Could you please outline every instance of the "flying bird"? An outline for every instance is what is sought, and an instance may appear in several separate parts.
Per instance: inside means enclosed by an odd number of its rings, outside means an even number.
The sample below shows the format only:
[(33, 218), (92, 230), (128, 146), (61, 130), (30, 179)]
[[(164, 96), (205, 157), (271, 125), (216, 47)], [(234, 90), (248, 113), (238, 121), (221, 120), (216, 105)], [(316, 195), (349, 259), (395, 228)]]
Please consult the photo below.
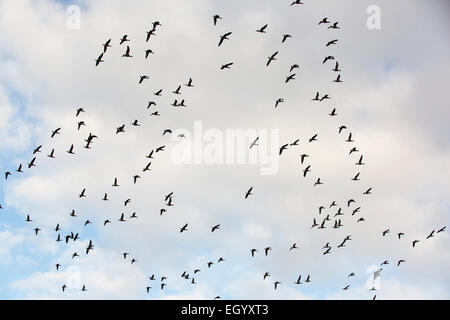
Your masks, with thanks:
[(219, 39), (218, 47), (220, 47), (220, 46), (223, 42), (225, 40), (229, 40), (229, 38), (228, 38), (232, 33), (233, 32), (228, 32), (220, 36), (220, 41)]
[(268, 60), (266, 66), (270, 66), (268, 65), (273, 61), (277, 59), (275, 58), (278, 53), (278, 51), (276, 51), (276, 52), (272, 54), (272, 55), (268, 57)]
[(218, 20), (223, 18), (217, 14), (216, 14), (214, 15), (213, 16), (213, 21), (215, 27), (216, 25)]
[(262, 33), (266, 33), (265, 29), (267, 28), (268, 24), (265, 24), (265, 25), (260, 28), (261, 29), (256, 30), (256, 32)]

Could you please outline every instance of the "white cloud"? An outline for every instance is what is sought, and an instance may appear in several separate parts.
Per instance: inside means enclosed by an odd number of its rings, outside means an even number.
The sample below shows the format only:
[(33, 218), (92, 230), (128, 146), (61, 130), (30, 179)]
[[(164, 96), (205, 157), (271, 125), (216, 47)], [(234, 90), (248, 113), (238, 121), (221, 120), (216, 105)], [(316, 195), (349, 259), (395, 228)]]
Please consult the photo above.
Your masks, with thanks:
[[(444, 93), (449, 42), (434, 42), (425, 59), (416, 37), (427, 43), (444, 35), (438, 5), (380, 2), (383, 18), (382, 31), (365, 30), (365, 3), (307, 4), (299, 10), (260, 1), (236, 5), (199, 1), (197, 5), (166, 1), (128, 5), (107, 1), (88, 2), (82, 11), (80, 31), (65, 28), (66, 11), (62, 5), (44, 1), (37, 3), (23, 0), (1, 2), (0, 29), (10, 31), (1, 35), (0, 53), (14, 56), (5, 78), (24, 94), (27, 101), (24, 112), (12, 107), (5, 94), (0, 91), (0, 145), (19, 150), (29, 146), (31, 138), (44, 146), (34, 169), (20, 178), (11, 177), (5, 186), (6, 204), (24, 216), (29, 213), (44, 230), (45, 239), (53, 238), (53, 227), (60, 222), (64, 232), (77, 231), (85, 242), (92, 237), (103, 245), (79, 264), (89, 291), (85, 297), (78, 292), (62, 295), (60, 287), (67, 277), (66, 272), (38, 272), (12, 285), (27, 298), (124, 298), (143, 297), (148, 274), (169, 275), (167, 296), (159, 291), (152, 298), (211, 298), (217, 295), (239, 298), (341, 298), (333, 294), (353, 269), (364, 281), (366, 266), (390, 259), (390, 270), (403, 278), (385, 281), (379, 297), (449, 297), (449, 287), (414, 285), (419, 277), (435, 284), (449, 281), (447, 266), (450, 258), (445, 249), (450, 242), (445, 232), (428, 241), (423, 238), (432, 230), (448, 224), (449, 150), (445, 122), (449, 98)], [(246, 166), (174, 166), (170, 161), (170, 139), (160, 134), (167, 128), (192, 128), (194, 120), (202, 120), (205, 128), (279, 128), (282, 144), (300, 138), (300, 147), (291, 147), (280, 159), (280, 172), (273, 176), (260, 176), (257, 168)], [(327, 208), (334, 199), (344, 211), (342, 229), (311, 230), (313, 216), (319, 221), (328, 213), (333, 217), (337, 210)], [(172, 96), (169, 92), (192, 76), (195, 88), (181, 88), (188, 105), (187, 109), (171, 109)], [(422, 15), (427, 26), (394, 23), (392, 12), (403, 7), (412, 15)], [(324, 54), (334, 54), (342, 67), (343, 86), (332, 85), (331, 65), (321, 65)], [(72, 247), (58, 250), (53, 239), (39, 248), (70, 265)], [(356, 156), (348, 156), (349, 144), (343, 141), (351, 130), (367, 166), (355, 169)], [(166, 143), (168, 150), (152, 159), (152, 172), (142, 173), (149, 150)], [(342, 29), (336, 32), (316, 27), (323, 15), (342, 22)], [(117, 39), (128, 33), (135, 59), (125, 60)], [(185, 285), (179, 274), (199, 266), (198, 286)], [(312, 274), (311, 289), (293, 289), (292, 284), (300, 274)], [(302, 178), (299, 155), (304, 152), (310, 154), (311, 177)], [(93, 59), (101, 52), (101, 42), (113, 38), (102, 66), (95, 68)], [(292, 87), (282, 82), (293, 62), (301, 66)], [(164, 205), (164, 195), (174, 190), (174, 204), (162, 218), (158, 212)], [(157, 18), (163, 25), (146, 45), (145, 32)], [(310, 103), (315, 91), (331, 94), (331, 103)], [(148, 117), (147, 100), (156, 100), (161, 118)], [(264, 282), (261, 275), (267, 270), (283, 283), (277, 291), (273, 291), (273, 279)], [(352, 217), (345, 201), (354, 197), (362, 213)], [(129, 250), (138, 260), (138, 265), (123, 264), (120, 254)], [(82, 148), (89, 131), (98, 135), (90, 151)], [(217, 49), (218, 35), (233, 30), (231, 39)], [(266, 69), (266, 57), (279, 49), (278, 61)], [(336, 48), (323, 49), (332, 34), (341, 40)], [(227, 261), (208, 270), (206, 263), (222, 256)], [(229, 72), (218, 71), (220, 64), (234, 60), (235, 64)], [(21, 118), (22, 112), (41, 121), (36, 127)], [(269, 22), (269, 33), (260, 36), (253, 30)], [(367, 299), (366, 290), (351, 287), (355, 297)], [(395, 259), (406, 258), (407, 268), (395, 270)], [(211, 14), (218, 11), (224, 18), (213, 28)], [(333, 246), (331, 255), (323, 256), (321, 249), (327, 241)], [(136, 85), (140, 74), (149, 74), (151, 79), (142, 86)], [(353, 238), (343, 249), (335, 247), (350, 233)], [(63, 133), (50, 140), (50, 131), (61, 125)], [(325, 183), (320, 190), (311, 186), (319, 175)], [(291, 32), (294, 38), (281, 45), (281, 34)], [(147, 46), (155, 51), (148, 61), (142, 58)], [(75, 109), (82, 105), (87, 112), (75, 119)], [(126, 123), (125, 134), (115, 135), (115, 128)], [(280, 96), (286, 100), (276, 111), (273, 103)], [(362, 197), (362, 192), (372, 185), (373, 197)], [(253, 196), (246, 200), (243, 196), (250, 186), (254, 186)], [(411, 249), (410, 241), (420, 237), (420, 247)], [(343, 123), (350, 129), (338, 136), (337, 129)], [(82, 118), (87, 126), (78, 131), (75, 123)], [(320, 135), (317, 143), (306, 142), (315, 132)], [(262, 254), (265, 245), (274, 248), (267, 258)], [(179, 228), (189, 221), (189, 231), (180, 235)], [(162, 87), (164, 95), (159, 99), (151, 94)], [(139, 173), (143, 178), (134, 186), (132, 175)], [(389, 238), (381, 238), (381, 231), (392, 228)], [(111, 188), (114, 177), (119, 178), (120, 189)], [(77, 198), (83, 188), (87, 188), (87, 199)], [(402, 242), (395, 239), (398, 231), (406, 232)], [(212, 234), (210, 228), (220, 222), (221, 230)], [(129, 124), (138, 118), (142, 126), (136, 129)], [(253, 260), (249, 250), (255, 247), (260, 251)], [(66, 153), (72, 143), (75, 147), (75, 157)], [(361, 182), (349, 181), (360, 170)], [(318, 217), (318, 206), (325, 205), (327, 211)], [(128, 221), (122, 224), (117, 221), (123, 211)], [(338, 118), (326, 115), (336, 106)], [(45, 157), (54, 147), (57, 159)], [(298, 251), (288, 252), (293, 242), (299, 245)], [(127, 218), (135, 211), (139, 217), (135, 222)], [(123, 208), (123, 200), (133, 198), (129, 207)], [(74, 208), (79, 216), (76, 220), (68, 215)], [(17, 17), (26, 28), (15, 28)], [(366, 219), (366, 223), (355, 223), (360, 215)], [(102, 224), (106, 218), (113, 222), (105, 228)], [(99, 200), (107, 191), (109, 202)], [(94, 225), (82, 226), (88, 218)]]

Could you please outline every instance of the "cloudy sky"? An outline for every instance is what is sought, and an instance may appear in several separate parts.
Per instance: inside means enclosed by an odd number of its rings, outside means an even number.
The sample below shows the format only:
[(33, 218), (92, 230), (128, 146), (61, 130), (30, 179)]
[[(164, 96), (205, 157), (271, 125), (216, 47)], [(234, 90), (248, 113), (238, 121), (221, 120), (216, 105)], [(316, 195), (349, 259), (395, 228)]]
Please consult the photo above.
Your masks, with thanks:
[[(2, 173), (0, 199), (0, 299), (56, 298), (61, 299), (165, 299), (178, 298), (211, 299), (217, 296), (228, 299), (371, 299), (375, 293), (378, 299), (450, 299), (450, 239), (447, 230), (426, 239), (428, 233), (449, 225), (450, 133), (448, 126), (450, 99), (447, 94), (449, 66), (449, 1), (303, 1), (304, 5), (290, 6), (290, 1), (251, 0), (245, 1), (194, 0), (186, 1), (112, 1), (0, 0), (0, 169)], [(200, 123), (204, 132), (224, 133), (228, 130), (252, 130), (277, 133), (275, 141), (281, 145), (300, 139), (299, 146), (289, 146), (276, 161), (276, 174), (262, 175), (262, 164), (178, 164), (173, 152), (183, 139), (161, 134), (166, 129), (184, 129), (190, 139), (202, 139), (194, 129)], [(379, 10), (380, 29), (368, 29), (367, 20), (373, 18), (366, 8), (375, 4)], [(60, 236), (79, 232), (80, 240), (56, 243), (55, 224), (61, 224)], [(165, 152), (156, 153), (149, 172), (143, 172), (149, 151), (166, 144)], [(314, 217), (320, 224), (328, 213), (331, 219), (326, 229), (311, 228)], [(317, 23), (324, 17), (340, 22), (338, 30)], [(94, 63), (109, 38), (112, 42), (98, 68)], [(342, 228), (332, 229), (337, 208), (342, 208)], [(155, 20), (162, 23), (147, 43), (145, 37)], [(295, 80), (285, 83), (291, 65), (298, 64)], [(89, 132), (98, 136), (89, 150), (83, 148)], [(375, 284), (369, 281), (384, 260), (388, 260)], [(317, 91), (332, 98), (319, 103), (311, 101)], [(192, 276), (198, 267), (194, 285), (180, 276), (185, 270)], [(194, 87), (182, 86), (180, 97), (171, 92), (192, 78)], [(173, 99), (185, 99), (187, 107), (172, 108)], [(332, 70), (338, 60), (342, 83), (334, 83), (337, 73)], [(173, 207), (167, 207), (163, 197), (173, 191)], [(311, 277), (311, 283), (294, 284), (299, 275)], [(227, 32), (233, 34), (218, 48), (219, 36)], [(90, 239), (96, 247), (87, 256), (84, 251)], [(225, 151), (249, 154), (248, 146)], [(122, 58), (126, 45), (130, 45), (132, 58)], [(267, 57), (278, 51), (276, 59), (266, 68)], [(167, 277), (165, 290), (159, 289), (161, 275)], [(322, 247), (329, 241), (331, 253), (324, 256)], [(220, 70), (221, 64), (234, 62), (230, 70)], [(50, 133), (60, 126), (62, 133), (50, 139)], [(36, 155), (36, 167), (28, 169), (26, 165)], [(122, 35), (127, 34), (130, 42), (119, 46)], [(243, 196), (252, 185), (254, 193), (246, 200)], [(309, 164), (312, 170), (304, 179), (302, 171)], [(354, 166), (362, 153), (365, 166)], [(214, 27), (212, 16), (216, 13), (222, 17)], [(116, 135), (116, 128), (124, 124), (126, 132)], [(74, 113), (81, 106), (86, 111), (77, 118)], [(82, 119), (87, 124), (78, 131), (76, 123)], [(43, 152), (33, 155), (33, 149), (41, 144)], [(254, 32), (267, 23), (267, 33)], [(187, 232), (178, 232), (185, 223), (190, 223)], [(138, 173), (142, 177), (134, 185), (132, 176)], [(56, 159), (45, 157), (54, 148)], [(65, 153), (73, 143), (75, 155)], [(325, 184), (312, 186), (319, 176)], [(310, 156), (301, 164), (300, 155), (305, 153)], [(282, 44), (283, 33), (293, 35)], [(324, 46), (333, 39), (338, 39), (337, 45)], [(344, 248), (336, 248), (350, 234)], [(325, 55), (336, 59), (322, 64)], [(355, 142), (345, 142), (350, 131)], [(360, 182), (350, 180), (360, 171)], [(87, 198), (77, 197), (85, 187)], [(308, 139), (317, 133), (317, 141), (309, 143)], [(117, 221), (123, 211), (127, 222)], [(221, 229), (211, 233), (211, 227), (219, 224)], [(117, 176), (120, 188), (111, 186)], [(263, 140), (252, 152), (265, 147)], [(145, 59), (145, 49), (155, 52)], [(15, 172), (21, 162), (24, 173)], [(78, 213), (76, 218), (68, 215), (73, 209)], [(150, 77), (139, 85), (141, 75)], [(131, 203), (125, 208), (123, 202), (130, 197)], [(274, 109), (277, 98), (285, 99)], [(130, 125), (137, 118), (141, 127)], [(352, 208), (362, 207), (353, 217)], [(162, 88), (162, 97), (152, 94)], [(371, 186), (372, 195), (362, 195)], [(341, 124), (348, 128), (338, 135)], [(265, 257), (264, 247), (273, 248)], [(337, 117), (328, 115), (336, 107)], [(348, 155), (353, 146), (360, 151)], [(127, 219), (135, 211), (138, 219)], [(249, 251), (259, 249), (253, 259)], [(82, 293), (79, 285), (86, 285), (87, 291)], [(413, 248), (411, 242), (416, 239), (421, 241)], [(294, 242), (299, 249), (288, 251)], [(152, 99), (157, 106), (146, 107)], [(13, 173), (4, 181), (5, 171)], [(108, 192), (109, 201), (100, 200)], [(356, 200), (348, 209), (348, 199)], [(125, 261), (121, 253), (131, 253)], [(113, 223), (103, 227), (106, 218)], [(272, 275), (263, 281), (265, 271)], [(156, 110), (161, 116), (149, 116)], [(33, 222), (24, 222), (28, 214)], [(75, 251), (81, 257), (71, 259)], [(400, 258), (407, 261), (397, 267)], [(282, 283), (274, 290), (274, 281)], [(168, 209), (161, 217), (160, 208)], [(381, 232), (391, 229), (384, 238)]]

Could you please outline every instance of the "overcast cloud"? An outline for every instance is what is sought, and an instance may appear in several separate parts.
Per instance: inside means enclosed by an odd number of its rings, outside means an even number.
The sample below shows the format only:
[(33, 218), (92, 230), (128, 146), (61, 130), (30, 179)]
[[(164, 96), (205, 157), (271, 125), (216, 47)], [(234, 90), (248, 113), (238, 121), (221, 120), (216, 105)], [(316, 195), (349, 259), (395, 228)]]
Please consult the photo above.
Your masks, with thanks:
[[(174, 299), (179, 298), (210, 299), (216, 296), (229, 299), (371, 299), (374, 293), (367, 288), (370, 267), (387, 260), (391, 263), (383, 267), (377, 299), (450, 299), (450, 240), (447, 230), (426, 241), (427, 234), (449, 224), (450, 148), (448, 77), (450, 64), (448, 1), (303, 1), (305, 5), (289, 6), (290, 1), (199, 1), (52, 1), (0, 0), (0, 170), (14, 173), (0, 185), (0, 255), (0, 298)], [(300, 139), (299, 146), (290, 146), (279, 158), (279, 171), (273, 175), (261, 175), (259, 165), (178, 165), (172, 162), (171, 151), (177, 144), (162, 130), (181, 128), (193, 132), (195, 121), (201, 121), (203, 129), (237, 129), (278, 130), (280, 145)], [(320, 222), (328, 213), (332, 218), (341, 206), (343, 228), (311, 229), (313, 218)], [(368, 5), (377, 5), (381, 11), (381, 30), (369, 30), (366, 25)], [(181, 87), (187, 108), (171, 108), (176, 87), (192, 77), (194, 88)], [(61, 234), (79, 232), (81, 240), (64, 245), (56, 242), (55, 224), (61, 224)], [(80, 30), (67, 28), (69, 5), (80, 7)], [(143, 173), (149, 151), (165, 144), (167, 149), (152, 160), (151, 171)], [(335, 83), (334, 62), (321, 63), (330, 54), (340, 63), (342, 83)], [(63, 293), (60, 286), (75, 279), (86, 285), (87, 293), (73, 287)], [(324, 16), (340, 23), (339, 31), (316, 25)], [(122, 58), (126, 45), (119, 46), (119, 39), (127, 33), (133, 59)], [(33, 169), (25, 168), (36, 146), (44, 145)], [(94, 61), (103, 50), (102, 44), (111, 37), (112, 41), (99, 68)], [(165, 195), (173, 191), (173, 205), (160, 217)], [(195, 285), (179, 277), (185, 269), (191, 274), (199, 267)], [(147, 44), (144, 37), (156, 19), (162, 24)], [(292, 64), (299, 64), (295, 80), (286, 84), (284, 80)], [(89, 151), (83, 148), (90, 132), (99, 136)], [(317, 91), (332, 98), (323, 102), (311, 102)], [(298, 275), (311, 275), (312, 282), (295, 285)], [(139, 219), (118, 223), (122, 211), (127, 218), (135, 211)], [(217, 48), (219, 36), (230, 30), (234, 33)], [(96, 248), (85, 256), (84, 249), (91, 238)], [(159, 290), (159, 276), (167, 276), (167, 288)], [(353, 239), (343, 248), (336, 248), (348, 234)], [(266, 67), (267, 57), (279, 50), (276, 60)], [(328, 241), (333, 249), (324, 257), (322, 248)], [(50, 140), (51, 131), (62, 126), (61, 134)], [(221, 257), (226, 260), (209, 268), (206, 264)], [(78, 106), (87, 110), (78, 119), (74, 116)], [(226, 62), (235, 62), (230, 70), (218, 70)], [(312, 170), (305, 179), (301, 174), (307, 163)], [(212, 14), (218, 14), (223, 18), (213, 27)], [(302, 152), (310, 155), (305, 164), (299, 163)], [(145, 48), (151, 48), (155, 53), (144, 60)], [(124, 123), (125, 133), (116, 135), (116, 128)], [(24, 174), (14, 172), (20, 162), (24, 165)], [(136, 173), (143, 177), (134, 185), (131, 177)], [(267, 34), (254, 32), (267, 23)], [(365, 166), (354, 166), (363, 153)], [(253, 186), (253, 196), (243, 199), (249, 187)], [(138, 85), (139, 75), (149, 75), (142, 85)], [(360, 152), (349, 156), (350, 147), (357, 146)], [(355, 143), (344, 142), (351, 130)], [(76, 130), (80, 118), (86, 122), (86, 127)], [(77, 197), (84, 187), (88, 191), (85, 199)], [(56, 160), (45, 157), (54, 147)], [(187, 222), (189, 230), (181, 235), (178, 231)], [(335, 46), (324, 47), (332, 39), (340, 39)], [(338, 135), (338, 127), (345, 124), (349, 129)], [(346, 202), (351, 197), (357, 202), (349, 209)], [(158, 104), (147, 110), (147, 102), (152, 99)], [(124, 209), (123, 200), (131, 197), (132, 203)], [(65, 153), (73, 143), (76, 155)], [(221, 229), (211, 234), (211, 227), (219, 223)], [(312, 187), (318, 176), (325, 184)], [(318, 142), (307, 143), (314, 134), (318, 134)], [(327, 209), (319, 217), (317, 208), (322, 205)], [(36, 238), (33, 229), (37, 226), (43, 230)], [(285, 100), (275, 109), (275, 100), (281, 97)], [(258, 248), (255, 258), (251, 258), (250, 248)], [(352, 208), (361, 207), (360, 212), (352, 217)], [(271, 278), (263, 281), (263, 272), (270, 272)], [(334, 107), (338, 112), (335, 118), (328, 115)], [(161, 117), (151, 117), (149, 113), (158, 110)], [(359, 171), (361, 181), (350, 181)], [(100, 201), (106, 191), (111, 201)], [(263, 247), (273, 247), (266, 258)], [(130, 252), (128, 260), (122, 259), (122, 252)], [(284, 33), (293, 35), (281, 44)], [(282, 281), (276, 292), (272, 282)], [(117, 176), (120, 188), (111, 186)], [(113, 222), (104, 228), (103, 220), (109, 219)], [(392, 230), (385, 238), (380, 234), (387, 229)], [(288, 252), (295, 241), (299, 249)], [(372, 186), (372, 195), (361, 194)], [(152, 94), (163, 88), (161, 98)], [(138, 118), (141, 127), (130, 126)], [(28, 213), (34, 222), (24, 223)], [(415, 249), (410, 242), (421, 239)], [(147, 278), (154, 274), (158, 280), (152, 282)], [(69, 217), (74, 208), (79, 217)], [(72, 260), (75, 250), (82, 256)], [(398, 231), (406, 235), (398, 241)], [(56, 262), (64, 267), (56, 272)], [(400, 258), (407, 261), (397, 268)], [(333, 200), (339, 205), (329, 208)], [(144, 289), (152, 285), (149, 295)], [(87, 218), (93, 223), (85, 227)]]

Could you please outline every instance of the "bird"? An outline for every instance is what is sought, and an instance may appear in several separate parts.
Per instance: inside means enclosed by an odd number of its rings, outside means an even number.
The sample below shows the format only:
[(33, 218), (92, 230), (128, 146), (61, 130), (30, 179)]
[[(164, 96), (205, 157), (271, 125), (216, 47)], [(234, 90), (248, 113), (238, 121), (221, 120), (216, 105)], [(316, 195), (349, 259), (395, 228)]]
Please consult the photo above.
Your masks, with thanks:
[(27, 222), (31, 222), (33, 220), (30, 219), (30, 215), (28, 214), (25, 221)]
[(146, 165), (147, 166), (143, 168), (143, 172), (150, 171), (151, 169), (150, 168), (151, 162), (150, 162)]
[(323, 61), (322, 64), (326, 63), (328, 60), (334, 60), (335, 59), (334, 56), (326, 56)]
[(434, 237), (435, 230), (434, 230), (425, 238), (428, 239), (432, 237)]
[(229, 38), (228, 38), (232, 33), (233, 32), (228, 32), (220, 36), (219, 43), (218, 42), (218, 47), (220, 47), (220, 46), (223, 42), (225, 40), (229, 40)]
[(268, 65), (273, 61), (277, 59), (275, 58), (278, 53), (278, 51), (276, 51), (276, 52), (272, 54), (272, 55), (268, 57), (268, 60), (266, 66), (270, 66)]
[(188, 223), (187, 223), (181, 228), (180, 229), (180, 233), (181, 233), (187, 230)]
[(328, 29), (340, 29), (339, 25), (338, 27), (338, 22), (334, 22), (333, 24), (328, 27)]
[(260, 28), (255, 31), (261, 33), (266, 33), (265, 29), (267, 28), (268, 24), (266, 24)]
[(252, 196), (251, 190), (252, 192), (253, 188), (252, 186), (246, 193), (245, 195), (245, 199), (247, 199), (251, 194)]
[(171, 93), (177, 94), (181, 94), (180, 89), (181, 91), (181, 85), (179, 85), (176, 90)]
[(289, 34), (284, 34), (282, 39), (282, 43), (284, 43), (287, 39), (293, 37)]
[(306, 177), (307, 173), (310, 172), (310, 165), (308, 165), (303, 171), (303, 177)]
[(300, 274), (296, 282), (293, 282), (298, 285), (303, 283), (301, 281), (301, 276)]
[(122, 133), (125, 132), (124, 127), (125, 129), (125, 124), (123, 124), (123, 125), (116, 128), (116, 134)]
[(331, 112), (328, 114), (331, 116), (337, 116), (336, 109), (337, 108), (333, 108)]
[(79, 195), (79, 199), (80, 198), (86, 197), (85, 192), (86, 192), (86, 188), (85, 187)]
[(311, 101), (320, 101), (319, 96), (319, 92), (317, 92), (315, 96)]
[(55, 158), (54, 155), (54, 151), (56, 150), (52, 149), (49, 155), (46, 156), (50, 158)]
[(366, 190), (363, 194), (366, 195), (370, 195), (371, 193), (372, 188), (370, 186), (370, 188)]
[(277, 108), (278, 104), (284, 102), (284, 99), (282, 98), (278, 98), (275, 103), (275, 108)]
[(290, 247), (289, 251), (293, 250), (294, 249), (298, 249), (298, 246), (297, 248), (296, 243), (292, 243), (294, 244)]
[(258, 145), (257, 142), (259, 139), (259, 137), (257, 137), (250, 145), (249, 149), (251, 149), (253, 147)]
[(134, 175), (133, 178), (134, 184), (136, 184), (137, 180), (137, 179), (142, 178), (138, 175)]
[(119, 217), (118, 221), (123, 222), (127, 221), (124, 219), (124, 213), (122, 213), (120, 219)]
[(281, 146), (279, 150), (279, 155), (281, 155), (283, 151), (288, 149), (288, 145), (290, 144), (285, 144)]
[(52, 138), (56, 135), (61, 133), (59, 131), (62, 129), (60, 127), (52, 131), (51, 138)]
[(412, 243), (413, 249), (415, 247), (418, 242), (420, 242), (420, 240), (416, 240), (412, 241)]
[(354, 164), (357, 165), (363, 165), (366, 163), (363, 163), (363, 155), (361, 155), (358, 162)]
[(213, 22), (215, 27), (216, 25), (218, 20), (223, 18), (221, 16), (217, 14), (216, 14), (214, 15), (213, 16)]
[(295, 75), (297, 74), (293, 73), (295, 74), (292, 74), (287, 77), (286, 78), (285, 83), (287, 83), (291, 80), (295, 80)]
[(221, 70), (226, 69), (230, 69), (231, 67), (234, 63), (232, 62), (228, 63), (227, 63), (221, 66), (220, 69)]
[(335, 45), (337, 43), (338, 39), (333, 39), (335, 40), (328, 41), (326, 45), (327, 47), (331, 45)]
[(344, 125), (343, 125), (341, 126), (340, 126), (338, 131), (339, 135), (344, 129), (346, 129), (348, 128)]
[(350, 180), (355, 181), (359, 181), (360, 179), (359, 178), (360, 172), (359, 172)]
[(150, 29), (152, 30), (146, 31), (147, 36), (146, 34), (146, 42), (147, 42), (149, 41), (151, 36), (154, 35), (155, 35), (155, 29)]
[(155, 96), (161, 96), (161, 94), (163, 90), (164, 89), (161, 89), (154, 93)]
[(140, 85), (145, 79), (149, 79), (149, 76), (145, 75), (141, 75), (143, 76), (140, 76), (139, 83)]
[(384, 231), (383, 230), (382, 235), (383, 237), (387, 235), (390, 231), (390, 229), (388, 229)]
[(291, 73), (294, 69), (299, 68), (299, 65), (298, 64), (294, 64), (290, 67), (290, 71)]
[(400, 239), (401, 239), (402, 236), (404, 236), (404, 233), (401, 232), (397, 234), (399, 240)]
[(84, 108), (80, 107), (76, 110), (76, 117), (77, 117), (83, 112), (84, 113), (85, 112)]
[(102, 60), (103, 56), (103, 53), (101, 53), (95, 60), (96, 63), (94, 64), (97, 66), (102, 62), (104, 62), (104, 60)]
[(264, 280), (271, 275), (270, 274), (269, 272), (265, 272), (263, 275), (263, 280)]
[(36, 159), (36, 157), (34, 157), (30, 162), (29, 164), (28, 162), (28, 167), (29, 169), (34, 166), (36, 165), (34, 164)]
[(312, 136), (309, 140), (309, 142), (317, 141), (317, 138), (318, 134), (316, 134)]
[(73, 152), (74, 146), (73, 144), (72, 144), (69, 149), (70, 150), (66, 151), (67, 153), (72, 154), (76, 154)]
[(273, 249), (270, 247), (266, 247), (265, 249), (264, 247), (265, 255), (266, 256), (267, 256), (269, 251)]
[(115, 187), (119, 187), (118, 183), (118, 179), (116, 178), (114, 178), (114, 182), (112, 186)]
[(218, 225), (213, 226), (211, 230), (211, 232), (215, 232), (213, 231), (218, 230), (220, 229), (220, 224), (216, 224)]
[(103, 49), (103, 53), (105, 53), (108, 47), (112, 47), (111, 46), (110, 44), (112, 39), (107, 40), (103, 45), (102, 43)]
[(335, 66), (335, 67), (331, 70), (335, 72), (339, 72), (342, 70), (339, 69), (339, 65), (338, 61), (336, 61)]
[(274, 281), (274, 287), (276, 291), (278, 285), (282, 284), (281, 283), (280, 281), (276, 281), (275, 283)]
[(330, 23), (327, 17), (323, 18), (318, 24), (318, 25), (322, 24), (326, 24)]
[(402, 263), (406, 261), (403, 259), (399, 260), (397, 263), (397, 267), (400, 266), (401, 262)]
[(301, 0), (296, 0), (292, 2), (290, 6), (301, 4), (303, 5), (304, 3), (301, 2)]
[(92, 240), (90, 240), (88, 246), (86, 248), (86, 254), (88, 254), (90, 250), (93, 250), (94, 246), (92, 243)]
[(309, 158), (309, 155), (305, 153), (301, 155), (300, 156), (300, 162), (302, 165), (304, 161), (305, 163), (305, 160), (308, 156)]
[(192, 78), (189, 78), (189, 80), (187, 84), (184, 85), (188, 87), (193, 87), (192, 81), (193, 82)]
[(446, 226), (443, 227), (437, 231), (437, 233), (444, 232), (446, 228)]
[(334, 80), (332, 81), (338, 83), (340, 83), (344, 81), (340, 80), (340, 76), (342, 75), (338, 74), (337, 78)]
[(130, 41), (127, 37), (127, 35), (125, 35), (121, 38), (120, 43), (121, 46), (124, 42), (129, 41)]
[(256, 249), (252, 249), (250, 250), (251, 252), (252, 257), (254, 257), (255, 252), (259, 251)]
[(128, 45), (125, 53), (125, 54), (122, 55), (122, 57), (134, 57), (130, 55), (130, 48)]

